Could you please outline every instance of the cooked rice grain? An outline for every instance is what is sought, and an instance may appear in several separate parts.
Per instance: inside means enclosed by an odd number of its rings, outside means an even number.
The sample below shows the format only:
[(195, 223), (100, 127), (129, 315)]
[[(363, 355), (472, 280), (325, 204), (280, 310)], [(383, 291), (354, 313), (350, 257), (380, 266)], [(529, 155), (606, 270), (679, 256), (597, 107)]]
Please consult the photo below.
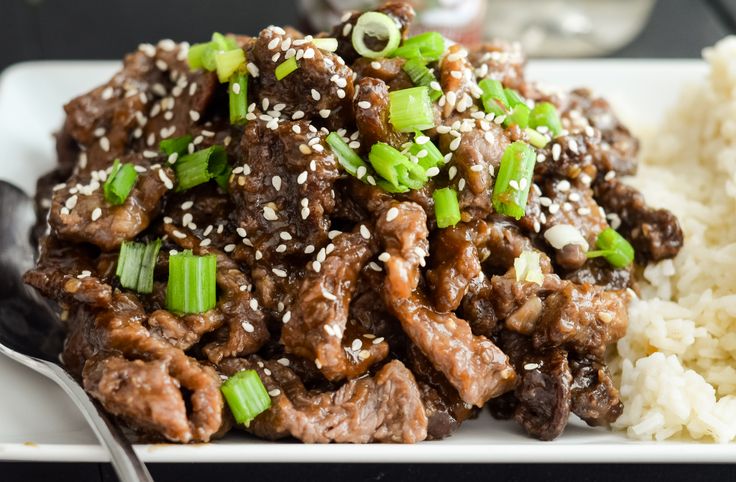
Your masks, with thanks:
[(678, 216), (686, 237), (685, 246), (677, 257), (648, 267), (643, 273), (642, 298), (631, 304), (629, 333), (616, 345), (620, 356), (616, 367), (621, 378), (621, 392), (626, 408), (614, 427), (626, 430), (629, 436), (640, 439), (688, 438), (727, 442), (736, 438), (736, 44), (736, 37), (729, 37), (703, 52), (711, 71), (706, 81), (689, 88), (656, 136), (644, 140), (643, 164), (638, 175), (629, 181), (644, 192), (648, 202), (655, 206), (665, 206)]

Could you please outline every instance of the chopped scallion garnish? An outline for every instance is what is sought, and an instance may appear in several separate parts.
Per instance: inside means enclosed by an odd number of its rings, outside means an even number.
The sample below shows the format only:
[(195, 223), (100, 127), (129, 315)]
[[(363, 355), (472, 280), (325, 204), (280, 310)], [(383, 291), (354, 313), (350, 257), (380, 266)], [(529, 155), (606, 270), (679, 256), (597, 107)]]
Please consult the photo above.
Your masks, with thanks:
[(420, 189), (428, 179), (426, 172), (421, 166), (412, 162), (399, 151), (387, 144), (379, 142), (372, 146), (369, 156), (369, 160), (375, 171), (389, 183), (393, 188), (401, 191), (406, 188), (413, 189)]
[[(188, 62), (191, 70), (202, 68), (209, 71), (215, 71), (218, 66), (216, 61), (216, 57), (218, 53), (239, 49), (237, 43), (234, 38), (225, 36), (215, 31), (212, 36), (212, 40), (209, 42), (191, 45), (188, 54)], [(227, 79), (220, 81), (224, 83)]]
[(128, 163), (124, 164), (120, 163), (119, 159), (115, 159), (113, 165), (112, 169), (105, 182), (103, 188), (104, 197), (107, 202), (112, 205), (121, 205), (125, 202), (137, 180), (138, 174), (133, 165)]
[(408, 59), (418, 58), (428, 62), (436, 61), (440, 59), (445, 50), (445, 41), (443, 36), (437, 32), (425, 32), (414, 36), (404, 41), (402, 45), (393, 52), (392, 56), (404, 57)]
[[(445, 164), (444, 157), (439, 150), (430, 139), (425, 136), (420, 132), (416, 132), (414, 141), (409, 147), (407, 151), (410, 155), (416, 157), (418, 163), (425, 171), (433, 167), (439, 167)], [(416, 141), (420, 140), (424, 143), (421, 144)]]
[(216, 52), (215, 57), (216, 69), (219, 81), (222, 83), (227, 82), (233, 74), (245, 67), (245, 54), (243, 50), (238, 48), (232, 50)]
[(144, 294), (153, 292), (153, 280), (154, 270), (161, 245), (161, 240), (157, 240), (146, 244), (126, 241), (122, 243), (117, 265), (116, 274), (119, 277), (121, 285), (125, 288)]
[(443, 228), (456, 225), (461, 219), (460, 210), (456, 191), (452, 188), (446, 187), (447, 188), (438, 189), (433, 192), (434, 209), (438, 227)]
[(177, 191), (184, 191), (193, 187), (207, 182), (223, 174), (229, 167), (227, 161), (227, 155), (223, 147), (217, 145), (213, 145), (206, 149), (200, 150), (182, 157), (174, 164), (177, 180)]
[(420, 131), (434, 127), (434, 113), (429, 95), (429, 91), (428, 87), (416, 87), (389, 92), (389, 115), (390, 121), (394, 127), (399, 132), (409, 132)]
[(505, 115), (508, 108), (509, 108), (509, 104), (505, 94), (503, 86), (500, 81), (493, 79), (488, 78), (481, 80), (478, 84), (482, 91), (482, 95), (481, 98), (484, 106), (484, 110), (488, 113), (492, 113), (498, 116)]
[(263, 412), (269, 409), (271, 405), (271, 399), (256, 370), (243, 370), (228, 378), (221, 386), (221, 391), (237, 423), (248, 426), (253, 419)]
[(552, 135), (553, 138), (559, 136), (562, 131), (562, 127), (556, 107), (552, 104), (548, 102), (539, 102), (532, 110), (529, 117), (529, 127), (535, 129), (541, 126), (547, 127)]
[(168, 155), (171, 155), (175, 153), (180, 155), (187, 151), (188, 146), (193, 140), (192, 136), (187, 134), (179, 137), (162, 140), (159, 145), (159, 147), (162, 151)]
[(247, 102), (248, 76), (245, 72), (236, 72), (230, 79), (228, 90), (229, 102), (229, 112), (231, 124), (240, 124), (246, 120), (247, 110), (248, 106)]
[(429, 88), (429, 96), (432, 101), (438, 100), (442, 95), (441, 91), (432, 87), (436, 85), (436, 77), (426, 65), (422, 59), (418, 58), (414, 58), (407, 60), (402, 68), (409, 76), (415, 86), (423, 86)]
[(186, 314), (202, 313), (216, 307), (216, 269), (217, 259), (215, 255), (195, 256), (188, 250), (169, 257), (169, 277), (166, 298), (166, 306), (171, 312)]
[(634, 250), (630, 243), (612, 228), (608, 227), (599, 234), (596, 240), (596, 246), (598, 250), (587, 252), (586, 257), (591, 258), (603, 256), (614, 268), (624, 268), (632, 263), (635, 255)]
[(525, 105), (525, 100), (516, 90), (508, 88), (504, 88), (504, 94), (510, 108), (514, 108), (518, 105), (523, 104)]
[(530, 109), (526, 104), (522, 103), (518, 103), (506, 117), (504, 121), (504, 126), (518, 125), (522, 129), (526, 129), (529, 123)]
[(534, 150), (528, 145), (521, 141), (516, 141), (507, 147), (502, 157), (498, 174), (494, 185), (492, 201), (495, 210), (501, 214), (513, 217), (517, 220), (524, 216), (533, 174), (536, 157)]
[(281, 80), (290, 74), (298, 69), (298, 65), (295, 57), (291, 57), (280, 64), (275, 68), (275, 76), (277, 80)]
[[(401, 34), (398, 27), (392, 18), (385, 14), (378, 12), (365, 12), (358, 19), (352, 31), (352, 44), (357, 53), (363, 57), (372, 58), (386, 57), (390, 54), (398, 47), (401, 40)], [(366, 37), (371, 37), (378, 40), (386, 42), (382, 50), (376, 51), (366, 45)]]
[(319, 49), (324, 51), (333, 52), (337, 51), (338, 45), (338, 40), (335, 38), (315, 38), (312, 40), (312, 44)]
[[(369, 167), (353, 149), (348, 146), (339, 134), (332, 132), (327, 136), (326, 141), (331, 148), (337, 159), (339, 164), (350, 174), (362, 180), (366, 175), (358, 171), (362, 166), (366, 172)], [(358, 174), (362, 174), (360, 178)]]
[(537, 148), (544, 148), (548, 144), (549, 140), (545, 135), (541, 133), (536, 130), (527, 127), (525, 130), (526, 137), (529, 143), (533, 146)]

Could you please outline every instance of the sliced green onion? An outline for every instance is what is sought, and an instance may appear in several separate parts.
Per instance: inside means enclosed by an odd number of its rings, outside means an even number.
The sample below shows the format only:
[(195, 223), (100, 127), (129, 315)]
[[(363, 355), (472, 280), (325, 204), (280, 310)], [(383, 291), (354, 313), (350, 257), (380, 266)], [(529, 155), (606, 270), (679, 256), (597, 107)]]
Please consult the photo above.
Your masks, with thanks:
[(221, 391), (237, 423), (249, 426), (250, 422), (260, 414), (267, 410), (271, 407), (271, 399), (256, 370), (244, 370), (237, 373), (224, 382), (221, 386)]
[(339, 134), (332, 132), (327, 136), (326, 141), (331, 148), (337, 159), (339, 164), (350, 174), (361, 179), (366, 175), (358, 171), (362, 166), (367, 173), (368, 166), (353, 149), (348, 146)]
[(634, 250), (630, 243), (612, 228), (608, 227), (599, 234), (596, 241), (596, 246), (598, 250), (587, 252), (586, 257), (591, 258), (603, 256), (614, 268), (624, 268), (632, 263), (635, 255)]
[(122, 205), (125, 201), (136, 182), (138, 174), (132, 164), (121, 164), (119, 160), (115, 158), (112, 169), (105, 182), (103, 188), (104, 197), (107, 202), (112, 205)]
[(387, 181), (382, 179), (376, 179), (376, 185), (386, 192), (394, 194), (407, 193), (410, 189), (406, 186), (402, 186), (396, 187)]
[(389, 115), (390, 121), (398, 132), (412, 132), (418, 130), (424, 130), (434, 127), (434, 114), (431, 101), (429, 95), (429, 89), (426, 87), (415, 87), (413, 88), (405, 89), (389, 92)]
[(169, 277), (166, 298), (166, 308), (172, 312), (186, 314), (202, 313), (216, 307), (216, 270), (217, 260), (216, 255), (194, 256), (190, 250), (182, 252), (169, 257)]
[(234, 73), (245, 66), (245, 52), (241, 49), (237, 48), (232, 50), (216, 52), (215, 57), (215, 61), (218, 78), (221, 83), (227, 82)]
[(369, 160), (375, 171), (396, 189), (400, 190), (405, 188), (416, 189), (420, 189), (428, 179), (426, 172), (421, 166), (412, 162), (400, 152), (391, 146), (382, 142), (378, 142), (372, 146), (369, 156)]
[(159, 145), (160, 150), (161, 150), (168, 155), (171, 155), (175, 153), (180, 155), (187, 151), (188, 146), (193, 140), (192, 136), (187, 134), (183, 136), (179, 137), (162, 140)]
[[(418, 163), (425, 171), (433, 167), (441, 167), (444, 163), (444, 157), (437, 147), (427, 138), (420, 132), (416, 132), (414, 142), (409, 147), (407, 151), (410, 155), (416, 157)], [(424, 143), (420, 144), (416, 140), (422, 137), (425, 137)]]
[(248, 75), (243, 72), (237, 72), (231, 77), (228, 89), (229, 101), (229, 115), (231, 124), (238, 124), (245, 122), (248, 108), (247, 100), (248, 82)]
[(433, 192), (434, 209), (438, 227), (443, 228), (456, 225), (461, 219), (460, 210), (456, 191), (452, 188), (446, 187), (447, 188), (438, 189)]
[(226, 163), (223, 168), (219, 173), (214, 173), (213, 178), (216, 183), (223, 191), (227, 192), (229, 187), (229, 183), (230, 177), (232, 173), (232, 167)]
[(298, 65), (295, 57), (291, 57), (280, 64), (276, 67), (275, 72), (275, 76), (277, 80), (281, 80), (290, 74), (298, 69)]
[(507, 100), (509, 107), (512, 108), (516, 107), (517, 105), (524, 104), (525, 106), (525, 100), (516, 90), (508, 88), (504, 88), (504, 94)]
[(437, 101), (442, 95), (441, 90), (438, 90), (432, 87), (437, 85), (435, 76), (432, 72), (420, 58), (412, 58), (405, 62), (402, 68), (409, 76), (413, 84), (417, 86), (429, 87), (429, 96), (432, 101)]
[(553, 137), (557, 137), (562, 131), (562, 127), (556, 107), (552, 104), (548, 102), (542, 102), (537, 104), (531, 112), (529, 119), (529, 126), (534, 129), (543, 126), (547, 127), (551, 133)]
[(494, 79), (486, 78), (479, 82), (478, 86), (482, 89), (482, 94), (481, 98), (484, 106), (484, 110), (488, 113), (492, 113), (498, 116), (505, 115), (509, 107), (509, 103), (506, 97), (503, 86), (500, 81)]
[(126, 241), (122, 243), (117, 265), (116, 274), (119, 277), (121, 285), (125, 288), (133, 290), (144, 294), (153, 292), (153, 282), (154, 270), (161, 245), (161, 240), (157, 240), (146, 244)]
[(338, 45), (338, 40), (335, 38), (314, 38), (311, 43), (317, 48), (324, 51), (333, 52), (337, 51)]
[[(352, 44), (357, 53), (363, 57), (372, 58), (386, 57), (398, 47), (401, 40), (401, 34), (398, 27), (392, 18), (385, 14), (377, 12), (364, 12), (358, 19), (352, 31)], [(370, 37), (387, 42), (381, 51), (374, 51), (366, 45), (365, 37)]]
[(213, 145), (206, 149), (200, 150), (182, 157), (174, 164), (177, 180), (177, 191), (184, 191), (193, 187), (207, 182), (221, 174), (227, 169), (227, 155), (223, 147), (217, 145)]
[(495, 210), (501, 214), (513, 217), (517, 220), (524, 216), (533, 174), (536, 158), (534, 150), (528, 145), (521, 141), (516, 141), (507, 147), (502, 157), (498, 174), (494, 185), (492, 201)]
[(188, 52), (188, 62), (190, 69), (194, 70), (199, 69), (204, 67), (204, 58), (207, 53), (212, 50), (213, 47), (211, 42), (205, 42), (207, 43), (202, 43), (191, 45)]
[(528, 128), (530, 112), (531, 111), (527, 105), (523, 103), (518, 103), (513, 109), (506, 117), (504, 121), (504, 126), (518, 125), (522, 129)]
[(526, 128), (525, 131), (528, 142), (533, 146), (537, 148), (544, 148), (548, 144), (549, 140), (546, 136), (534, 129)]
[(225, 51), (232, 50), (238, 48), (237, 42), (233, 37), (229, 37), (222, 34), (218, 32), (214, 32), (211, 40), (213, 45), (217, 51)]
[(445, 50), (445, 39), (439, 32), (425, 32), (414, 36), (404, 41), (402, 45), (393, 52), (392, 56), (403, 57), (409, 59), (416, 58), (420, 58), (428, 62), (439, 60)]

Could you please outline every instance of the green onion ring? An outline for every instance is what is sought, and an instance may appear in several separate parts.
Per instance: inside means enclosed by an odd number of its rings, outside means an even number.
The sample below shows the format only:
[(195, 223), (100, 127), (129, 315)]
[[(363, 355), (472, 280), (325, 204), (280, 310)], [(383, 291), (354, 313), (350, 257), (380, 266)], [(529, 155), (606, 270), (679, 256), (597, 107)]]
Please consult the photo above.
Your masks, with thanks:
[[(352, 44), (356, 51), (363, 57), (372, 58), (386, 57), (399, 46), (401, 39), (401, 33), (395, 22), (388, 15), (377, 12), (366, 12), (359, 17), (352, 32)], [(380, 51), (376, 51), (372, 50), (366, 45), (364, 40), (365, 36), (369, 36), (377, 38), (381, 40), (386, 40), (386, 46)]]

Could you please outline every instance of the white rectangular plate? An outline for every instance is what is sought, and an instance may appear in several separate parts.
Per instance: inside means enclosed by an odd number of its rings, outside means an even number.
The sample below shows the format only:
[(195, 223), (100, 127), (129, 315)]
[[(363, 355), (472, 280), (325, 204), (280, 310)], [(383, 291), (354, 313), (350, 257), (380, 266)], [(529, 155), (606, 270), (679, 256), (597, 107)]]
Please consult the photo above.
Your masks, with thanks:
[[(135, 449), (146, 462), (646, 462), (732, 462), (736, 460), (736, 444), (722, 445), (671, 442), (645, 443), (628, 440), (621, 434), (590, 428), (574, 419), (563, 435), (555, 442), (540, 442), (527, 438), (513, 422), (496, 422), (484, 411), (479, 419), (464, 424), (457, 434), (444, 441), (422, 443), (411, 446), (389, 445), (307, 445), (296, 443), (269, 444), (235, 432), (224, 440), (202, 445), (139, 445)], [(62, 124), (64, 102), (109, 78), (119, 64), (115, 62), (36, 62), (16, 65), (6, 70), (0, 78), (0, 178), (11, 181), (32, 194), (37, 176), (51, 169), (55, 162), (52, 132)], [(76, 409), (59, 388), (39, 375), (0, 356), (0, 460), (79, 461), (100, 462), (108, 459)], [(580, 61), (541, 61), (530, 64), (528, 76), (541, 82), (566, 88), (589, 86), (612, 101), (623, 118), (633, 127), (652, 126), (661, 120), (685, 83), (702, 78), (707, 70), (701, 61), (656, 61), (584, 60)]]

